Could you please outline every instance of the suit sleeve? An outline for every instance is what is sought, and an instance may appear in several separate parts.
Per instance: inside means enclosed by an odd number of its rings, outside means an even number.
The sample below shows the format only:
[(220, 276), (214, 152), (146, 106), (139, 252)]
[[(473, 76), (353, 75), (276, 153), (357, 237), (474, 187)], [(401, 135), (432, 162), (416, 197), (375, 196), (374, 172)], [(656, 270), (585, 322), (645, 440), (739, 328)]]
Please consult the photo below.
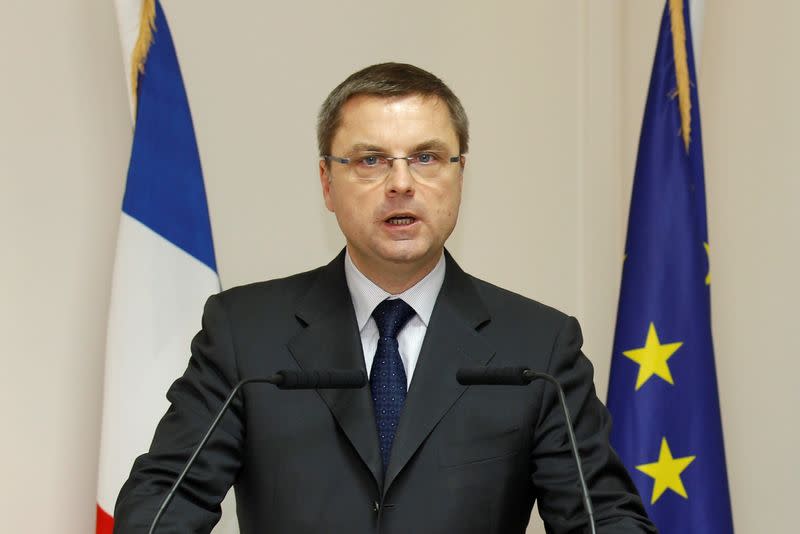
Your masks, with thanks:
[[(556, 378), (563, 387), (572, 418), (583, 467), (593, 506), (598, 533), (656, 533), (656, 529), (648, 519), (640, 498), (622, 463), (609, 444), (610, 414), (595, 394), (592, 363), (581, 353), (582, 337), (578, 321), (568, 316), (562, 325), (553, 347), (547, 372)], [(583, 500), (557, 392), (552, 385), (546, 383), (542, 389), (541, 410), (534, 433), (534, 443), (532, 451), (532, 480), (539, 493), (539, 512), (546, 525), (548, 533), (557, 534), (587, 532), (587, 516), (583, 506)]]
[[(136, 459), (129, 478), (122, 488), (116, 504), (114, 516), (114, 534), (146, 533), (162, 501), (238, 379), (234, 348), (224, 304), (218, 295), (208, 300), (204, 311), (202, 329), (192, 341), (190, 361), (184, 375), (173, 383), (166, 396), (172, 404), (158, 425), (149, 452)], [(240, 467), (240, 450), (243, 439), (242, 404), (238, 398), (232, 404), (185, 479), (159, 524), (158, 533), (210, 532), (221, 516), (220, 503), (234, 482)]]

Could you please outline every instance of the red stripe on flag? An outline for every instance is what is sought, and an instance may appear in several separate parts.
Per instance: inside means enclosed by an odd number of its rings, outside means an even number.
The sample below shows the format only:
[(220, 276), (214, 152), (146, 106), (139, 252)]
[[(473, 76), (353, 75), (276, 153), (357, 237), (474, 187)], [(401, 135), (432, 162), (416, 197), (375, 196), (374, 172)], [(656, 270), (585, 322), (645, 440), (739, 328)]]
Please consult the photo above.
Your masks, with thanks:
[(98, 504), (97, 507), (96, 529), (96, 534), (112, 534), (113, 526), (113, 517), (106, 513)]

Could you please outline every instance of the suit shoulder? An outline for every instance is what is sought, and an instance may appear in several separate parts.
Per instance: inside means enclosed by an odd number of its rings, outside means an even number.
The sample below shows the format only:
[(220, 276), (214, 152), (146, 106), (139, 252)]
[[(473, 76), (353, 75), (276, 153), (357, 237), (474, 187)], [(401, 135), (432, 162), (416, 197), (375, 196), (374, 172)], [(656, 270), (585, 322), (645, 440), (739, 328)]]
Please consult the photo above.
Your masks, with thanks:
[(477, 291), (488, 311), (490, 318), (480, 331), (496, 346), (506, 350), (511, 356), (506, 365), (514, 365), (522, 353), (532, 355), (527, 363), (533, 368), (548, 372), (552, 367), (553, 355), (559, 353), (559, 346), (565, 344), (575, 348), (570, 354), (576, 354), (582, 344), (582, 336), (580, 326), (575, 318), (557, 309), (514, 292), (499, 287), (479, 279), (472, 279)]
[(284, 306), (296, 302), (304, 296), (324, 267), (319, 267), (312, 270), (276, 279), (251, 283), (233, 287), (220, 292), (215, 298), (219, 300), (228, 308), (237, 308), (241, 306), (247, 306), (256, 303), (268, 303), (272, 306)]
[(521, 321), (533, 321), (550, 323), (554, 325), (561, 325), (570, 316), (555, 308), (530, 298), (469, 275), (472, 282), (493, 317), (515, 317)]

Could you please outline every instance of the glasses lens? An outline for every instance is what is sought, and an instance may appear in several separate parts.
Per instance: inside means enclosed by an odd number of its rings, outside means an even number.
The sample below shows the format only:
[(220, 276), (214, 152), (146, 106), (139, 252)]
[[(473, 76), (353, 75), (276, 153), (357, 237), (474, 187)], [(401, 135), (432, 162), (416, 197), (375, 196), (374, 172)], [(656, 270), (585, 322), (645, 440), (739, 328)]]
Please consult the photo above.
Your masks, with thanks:
[(424, 152), (412, 156), (392, 158), (380, 155), (365, 155), (350, 157), (349, 165), (354, 175), (360, 179), (368, 181), (376, 181), (385, 179), (394, 165), (408, 165), (408, 170), (417, 178), (427, 180), (433, 180), (441, 177), (442, 173), (446, 172), (451, 164), (447, 156), (434, 153)]
[(442, 166), (438, 164), (423, 165), (413, 164), (410, 167), (411, 172), (417, 177), (423, 179), (429, 180), (434, 179), (440, 176), (442, 171)]
[(356, 157), (351, 159), (351, 166), (355, 174), (360, 178), (366, 180), (378, 180), (384, 178), (388, 173), (390, 165), (388, 160), (384, 157), (371, 155)]
[(445, 169), (444, 156), (440, 156), (432, 153), (423, 153), (417, 155), (411, 160), (410, 169), (415, 176), (422, 179), (434, 179), (440, 176)]

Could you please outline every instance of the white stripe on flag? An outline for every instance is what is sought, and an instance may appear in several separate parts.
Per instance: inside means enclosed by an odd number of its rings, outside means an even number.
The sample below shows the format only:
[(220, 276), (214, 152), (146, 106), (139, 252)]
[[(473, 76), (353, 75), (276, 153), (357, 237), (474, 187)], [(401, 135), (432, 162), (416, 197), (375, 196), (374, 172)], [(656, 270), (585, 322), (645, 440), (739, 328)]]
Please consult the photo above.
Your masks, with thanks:
[(206, 298), (220, 290), (217, 275), (210, 268), (123, 212), (120, 223), (109, 317), (101, 445), (98, 503), (106, 512), (112, 513), (119, 490), (128, 476), (134, 459), (148, 450), (156, 424), (168, 407), (165, 394), (170, 384), (183, 373), (189, 358), (189, 341), (199, 329), (202, 309)]

